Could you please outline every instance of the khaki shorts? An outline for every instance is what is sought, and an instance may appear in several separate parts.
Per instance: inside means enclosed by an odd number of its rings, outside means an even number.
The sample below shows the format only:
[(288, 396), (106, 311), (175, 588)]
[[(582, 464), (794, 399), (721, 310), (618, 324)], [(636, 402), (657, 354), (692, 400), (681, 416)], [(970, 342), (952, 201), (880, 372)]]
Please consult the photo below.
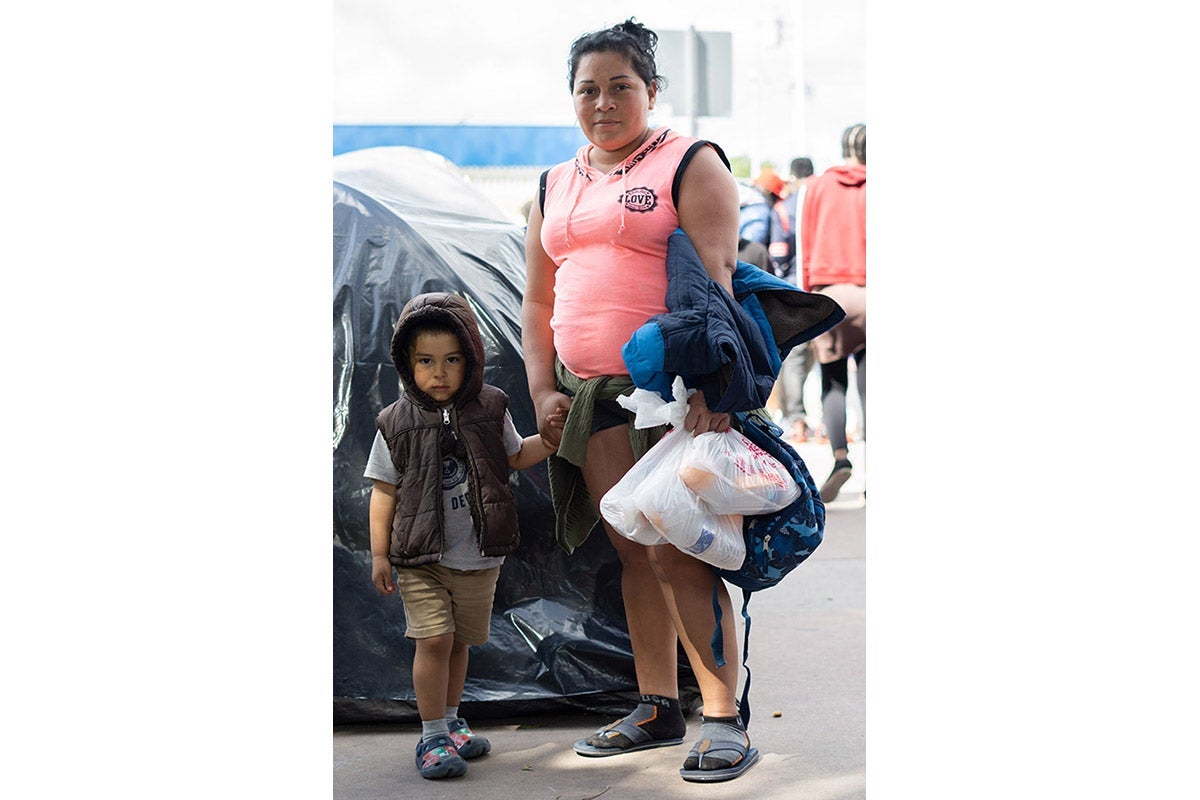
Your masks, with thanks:
[(419, 639), (454, 633), (455, 639), (470, 645), (484, 644), (488, 639), (492, 606), (500, 567), (478, 570), (465, 571), (448, 568), (435, 563), (414, 567), (397, 568), (397, 579), (407, 624), (405, 635), (409, 638)]

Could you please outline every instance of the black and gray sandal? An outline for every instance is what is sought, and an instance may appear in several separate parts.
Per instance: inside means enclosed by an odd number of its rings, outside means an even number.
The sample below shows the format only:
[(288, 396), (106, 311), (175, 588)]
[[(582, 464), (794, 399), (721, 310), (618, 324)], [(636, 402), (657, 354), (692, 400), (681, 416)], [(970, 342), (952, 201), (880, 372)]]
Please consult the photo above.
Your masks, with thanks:
[(759, 758), (759, 750), (750, 746), (748, 736), (743, 732), (741, 741), (734, 739), (718, 739), (702, 738), (690, 751), (684, 767), (680, 769), (680, 775), (685, 781), (698, 782), (717, 782), (737, 778), (757, 762)]
[(682, 744), (683, 740), (682, 736), (673, 738), (656, 738), (626, 717), (596, 731), (591, 737), (577, 741), (574, 745), (574, 751), (581, 756), (590, 757), (606, 757), (655, 748)]

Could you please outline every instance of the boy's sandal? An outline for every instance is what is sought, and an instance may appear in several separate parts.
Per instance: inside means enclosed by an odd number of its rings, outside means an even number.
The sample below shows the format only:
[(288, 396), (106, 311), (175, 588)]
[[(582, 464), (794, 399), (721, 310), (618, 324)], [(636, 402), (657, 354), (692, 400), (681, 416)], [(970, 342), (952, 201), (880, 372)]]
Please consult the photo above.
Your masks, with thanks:
[(465, 719), (460, 717), (453, 720), (449, 726), (449, 735), (455, 746), (459, 755), (464, 759), (474, 759), (487, 754), (491, 747), (490, 742), (486, 737), (473, 733)]
[(436, 779), (461, 776), (467, 771), (467, 764), (460, 755), (449, 737), (442, 735), (429, 740), (422, 740), (417, 743), (415, 760), (419, 773), (423, 778)]
[[(695, 759), (697, 763), (696, 768), (683, 767), (679, 771), (681, 776), (685, 781), (698, 782), (715, 782), (736, 779), (759, 760), (759, 750), (750, 746), (748, 738), (744, 741), (701, 739), (689, 752), (689, 760)], [(705, 759), (715, 759), (728, 765), (724, 767), (705, 769)]]
[[(591, 737), (577, 741), (574, 745), (574, 751), (581, 756), (590, 757), (606, 757), (648, 749), (682, 744), (684, 738), (655, 738), (635, 723), (624, 718), (598, 730)], [(607, 746), (593, 744), (596, 739), (612, 743)]]

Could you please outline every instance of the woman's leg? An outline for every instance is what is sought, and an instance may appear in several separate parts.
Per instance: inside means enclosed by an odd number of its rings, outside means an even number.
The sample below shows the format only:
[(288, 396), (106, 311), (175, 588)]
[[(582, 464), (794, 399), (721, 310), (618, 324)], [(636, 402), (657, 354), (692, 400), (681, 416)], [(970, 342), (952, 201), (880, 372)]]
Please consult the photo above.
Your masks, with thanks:
[(848, 458), (848, 449), (846, 429), (846, 396), (848, 388), (848, 358), (844, 357), (833, 362), (821, 364), (822, 404), (825, 427), (834, 458), (834, 464), (830, 474), (822, 484), (819, 493), (822, 502), (829, 503), (834, 500), (852, 473), (852, 466)]
[[(713, 717), (731, 717), (738, 713), (735, 699), (738, 679), (738, 647), (735, 620), (730, 598), (724, 581), (717, 580), (711, 566), (684, 553), (671, 544), (651, 548), (651, 562), (670, 616), (697, 680), (703, 703), (703, 715)], [(712, 600), (715, 583), (722, 615), (725, 667), (717, 667), (710, 644), (715, 625)]]
[(856, 386), (861, 404), (862, 424), (862, 438), (865, 442), (866, 436), (866, 351), (864, 347), (854, 355), (857, 373), (856, 376)]
[(846, 357), (832, 362), (820, 364), (822, 412), (825, 428), (835, 458), (845, 458), (847, 451), (846, 424), (846, 395), (848, 388), (848, 365)]
[[(616, 551), (622, 567), (621, 587), (640, 694), (677, 698), (678, 691), (676, 631), (649, 561), (648, 548), (617, 534), (605, 520), (602, 525)], [(598, 432), (590, 438), (583, 476), (591, 496), (597, 503), (624, 475), (635, 462), (626, 426), (618, 426)]]
[[(717, 580), (710, 566), (687, 555), (669, 544), (652, 548), (651, 559), (688, 658), (698, 681), (703, 701), (703, 712), (699, 738), (684, 761), (680, 773), (684, 780), (706, 782), (736, 778), (758, 760), (758, 751), (752, 747), (739, 715), (735, 697), (738, 677), (738, 646), (731, 602), (723, 581)], [(715, 623), (712, 601), (714, 584), (722, 611), (723, 654), (725, 666), (717, 667), (710, 643)]]

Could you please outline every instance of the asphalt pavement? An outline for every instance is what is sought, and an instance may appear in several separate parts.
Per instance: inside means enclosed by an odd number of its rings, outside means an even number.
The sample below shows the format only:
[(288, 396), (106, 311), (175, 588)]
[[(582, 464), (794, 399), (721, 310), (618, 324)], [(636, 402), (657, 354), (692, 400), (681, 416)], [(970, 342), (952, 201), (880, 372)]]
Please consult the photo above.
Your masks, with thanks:
[[(749, 663), (752, 675), (750, 739), (761, 754), (760, 761), (737, 780), (707, 784), (685, 783), (677, 772), (700, 730), (699, 710), (688, 718), (688, 734), (682, 745), (605, 758), (582, 758), (571, 750), (572, 743), (612, 720), (611, 715), (559, 714), (471, 722), (473, 729), (491, 740), (492, 752), (470, 763), (465, 777), (434, 781), (420, 778), (412, 760), (420, 723), (335, 726), (333, 734), (333, 797), (337, 800), (476, 798), (483, 800), (672, 800), (676, 798), (803, 798), (807, 800), (860, 800), (865, 797), (865, 445), (851, 442), (849, 455), (856, 469), (838, 498), (828, 505), (825, 539), (816, 552), (776, 587), (756, 593), (750, 604), (752, 623)], [(793, 442), (819, 484), (832, 468), (832, 456), (826, 444)]]

